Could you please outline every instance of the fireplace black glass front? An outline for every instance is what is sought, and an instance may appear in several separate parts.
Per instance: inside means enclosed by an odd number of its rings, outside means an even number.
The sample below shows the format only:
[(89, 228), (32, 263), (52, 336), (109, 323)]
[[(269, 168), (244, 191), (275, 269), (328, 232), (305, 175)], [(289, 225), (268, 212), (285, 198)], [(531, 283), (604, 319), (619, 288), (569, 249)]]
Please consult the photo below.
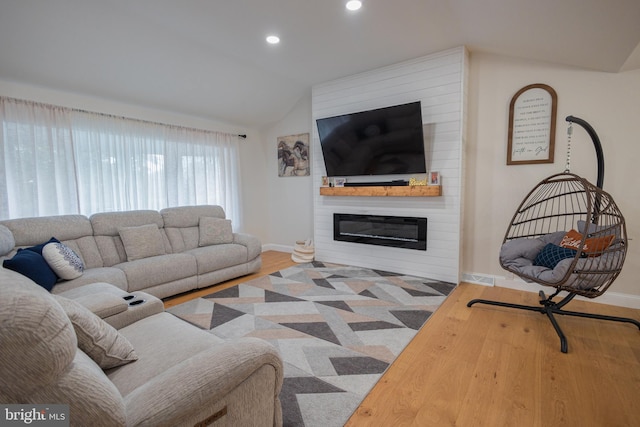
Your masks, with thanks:
[(334, 213), (334, 240), (411, 249), (426, 250), (427, 226), (427, 218), (348, 214)]

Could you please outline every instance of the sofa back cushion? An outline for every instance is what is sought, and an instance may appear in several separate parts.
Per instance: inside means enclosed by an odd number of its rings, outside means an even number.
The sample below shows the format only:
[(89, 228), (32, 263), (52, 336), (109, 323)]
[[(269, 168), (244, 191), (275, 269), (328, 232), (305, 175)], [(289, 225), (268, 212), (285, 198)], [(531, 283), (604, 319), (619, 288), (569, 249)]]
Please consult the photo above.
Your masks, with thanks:
[(0, 225), (0, 257), (8, 254), (14, 249), (15, 245), (15, 240), (12, 233), (10, 229), (3, 225)]
[(162, 237), (162, 242), (165, 249), (165, 253), (172, 253), (171, 248), (163, 227), (163, 219), (159, 212), (151, 210), (136, 210), (134, 211), (99, 213), (92, 215), (90, 219), (93, 229), (94, 237), (99, 251), (102, 257), (105, 267), (109, 267), (121, 263), (126, 262), (128, 258), (123, 242), (120, 236), (120, 230), (125, 228), (136, 227), (153, 224), (157, 225)]
[(201, 217), (209, 217), (221, 219), (225, 219), (225, 212), (221, 206), (213, 205), (201, 205), (197, 206), (188, 206), (168, 208), (161, 210), (160, 213), (164, 221), (164, 228), (174, 253), (181, 252), (199, 247), (200, 239), (200, 233), (199, 226)]
[(0, 269), (0, 326), (0, 376), (2, 383), (0, 390), (0, 403), (29, 404), (63, 402), (69, 404), (74, 425), (95, 425), (97, 419), (101, 425), (126, 425), (126, 419), (124, 402), (118, 390), (101, 369), (84, 353), (78, 349), (74, 329), (63, 309), (46, 290), (8, 270)]
[(130, 227), (124, 227), (120, 228), (119, 233), (121, 239), (127, 256), (127, 260), (130, 261), (166, 254), (163, 235), (156, 224), (147, 224), (142, 226)]
[(15, 244), (15, 249), (9, 253), (9, 257), (13, 255), (17, 249), (41, 244), (54, 237), (67, 246), (80, 256), (86, 268), (94, 268), (103, 267), (103, 261), (94, 238), (92, 226), (88, 218), (82, 215), (60, 215), (56, 216), (25, 218), (5, 220), (0, 223), (11, 231)]
[(199, 229), (199, 246), (206, 246), (220, 244), (232, 243), (234, 238), (233, 235), (231, 222), (230, 220), (204, 216), (200, 218)]
[(0, 376), (3, 384), (2, 388), (15, 397), (27, 396), (39, 388), (44, 387), (57, 381), (58, 377), (64, 373), (75, 357), (77, 345), (76, 336), (72, 325), (62, 308), (54, 301), (52, 296), (43, 288), (28, 280), (13, 276), (17, 274), (3, 269), (0, 275), (1, 284), (0, 289), (0, 326)]

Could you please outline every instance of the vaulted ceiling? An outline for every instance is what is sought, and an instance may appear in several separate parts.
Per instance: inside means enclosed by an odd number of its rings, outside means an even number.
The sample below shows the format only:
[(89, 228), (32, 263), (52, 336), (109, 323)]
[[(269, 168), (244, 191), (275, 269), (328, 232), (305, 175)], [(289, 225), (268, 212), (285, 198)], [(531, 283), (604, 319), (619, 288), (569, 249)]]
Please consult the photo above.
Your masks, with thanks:
[[(356, 13), (347, 11), (342, 0), (0, 0), (0, 80), (21, 83), (258, 128), (280, 120), (313, 85), (465, 44), (471, 52), (485, 52), (544, 61), (592, 70), (617, 73), (640, 68), (640, 0), (363, 0), (363, 8)], [(282, 39), (279, 45), (268, 45), (264, 38), (273, 32)]]

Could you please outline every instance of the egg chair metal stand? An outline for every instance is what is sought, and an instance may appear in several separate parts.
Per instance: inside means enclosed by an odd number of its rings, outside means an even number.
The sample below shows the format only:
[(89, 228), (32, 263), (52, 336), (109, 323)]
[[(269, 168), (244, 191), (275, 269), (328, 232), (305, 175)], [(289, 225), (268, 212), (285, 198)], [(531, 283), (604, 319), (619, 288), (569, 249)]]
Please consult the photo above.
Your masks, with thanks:
[[(560, 349), (564, 354), (568, 351), (567, 339), (556, 319), (556, 315), (580, 317), (633, 324), (640, 329), (640, 322), (635, 319), (565, 310), (563, 308), (578, 295), (593, 299), (602, 295), (619, 275), (627, 253), (627, 236), (625, 220), (612, 197), (603, 190), (604, 172), (604, 158), (601, 143), (594, 129), (585, 121), (573, 116), (568, 116), (569, 128), (569, 139), (566, 170), (543, 180), (526, 196), (514, 215), (505, 235), (500, 255), (500, 265), (526, 281), (556, 288), (549, 297), (541, 289), (539, 305), (533, 306), (483, 299), (472, 299), (467, 305), (483, 304), (539, 312), (547, 316), (560, 339)], [(569, 171), (572, 122), (584, 128), (591, 138), (596, 151), (598, 171), (597, 186)], [(552, 268), (536, 265), (537, 257), (544, 249), (552, 251), (562, 243), (567, 243), (567, 232), (576, 228), (577, 239), (569, 240), (571, 251), (561, 250), (564, 257)], [(555, 297), (561, 298), (557, 303)], [(568, 293), (563, 297), (559, 294)]]

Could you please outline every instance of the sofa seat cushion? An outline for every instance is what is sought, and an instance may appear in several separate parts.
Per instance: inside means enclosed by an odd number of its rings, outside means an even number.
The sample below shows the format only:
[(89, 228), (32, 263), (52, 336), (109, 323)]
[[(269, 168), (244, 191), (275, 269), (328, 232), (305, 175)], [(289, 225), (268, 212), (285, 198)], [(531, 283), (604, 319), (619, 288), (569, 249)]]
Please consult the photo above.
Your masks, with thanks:
[[(228, 394), (246, 385), (245, 397), (235, 409), (229, 402), (232, 419), (240, 417), (232, 412), (241, 413), (248, 410), (246, 405), (257, 405), (264, 408), (266, 412), (264, 419), (273, 421), (275, 414), (270, 411), (271, 402), (276, 402), (281, 389), (283, 378), (283, 364), (277, 350), (268, 342), (255, 338), (243, 338), (235, 340), (224, 340), (189, 324), (165, 312), (141, 320), (120, 330), (136, 348), (139, 358), (138, 362), (105, 371), (108, 377), (123, 396), (127, 409), (127, 419), (133, 425), (194, 425), (205, 417), (191, 418), (193, 414), (234, 396)], [(222, 421), (222, 425), (273, 425), (264, 423), (237, 422), (233, 424)], [(150, 406), (158, 409), (152, 415), (149, 410)], [(157, 403), (171, 401), (171, 405)]]
[[(119, 390), (123, 397), (174, 366), (188, 359), (194, 355), (211, 347), (223, 343), (222, 339), (195, 327), (166, 312), (164, 312), (143, 319), (119, 330), (119, 331), (134, 347), (138, 356), (138, 361), (132, 364), (123, 366), (106, 371), (107, 375)], [(167, 345), (167, 343), (174, 343), (177, 345)]]
[[(77, 299), (101, 293), (109, 293), (120, 298), (128, 294), (127, 292), (119, 288), (115, 287), (111, 284), (107, 282), (96, 282), (88, 284), (59, 293), (59, 295), (69, 299)], [(121, 270), (117, 269), (116, 270), (121, 272)]]
[[(282, 361), (275, 348), (265, 341), (254, 338), (241, 338), (213, 346), (172, 367), (123, 397), (127, 408), (127, 420), (129, 425), (170, 426), (199, 426), (203, 425), (220, 426), (282, 426), (281, 404), (278, 398), (283, 382)], [(156, 403), (171, 401), (171, 405), (163, 405)], [(157, 409), (149, 414), (149, 405)], [(215, 416), (222, 413), (222, 418)]]
[(214, 271), (248, 262), (247, 255), (247, 249), (245, 246), (236, 244), (222, 244), (220, 245), (215, 245), (198, 248), (184, 252), (193, 256), (197, 259), (197, 264), (198, 274), (205, 274)]
[(129, 287), (128, 292), (141, 290), (195, 276), (197, 272), (196, 260), (194, 256), (185, 253), (181, 254), (173, 254), (161, 255), (118, 264), (114, 267), (121, 269), (126, 276)]
[(126, 290), (127, 288), (127, 280), (125, 274), (121, 269), (113, 267), (101, 267), (99, 268), (95, 268), (85, 269), (82, 276), (72, 280), (66, 281), (61, 281), (56, 284), (52, 290), (52, 293), (59, 294), (91, 283), (104, 282), (111, 284), (121, 289)]

